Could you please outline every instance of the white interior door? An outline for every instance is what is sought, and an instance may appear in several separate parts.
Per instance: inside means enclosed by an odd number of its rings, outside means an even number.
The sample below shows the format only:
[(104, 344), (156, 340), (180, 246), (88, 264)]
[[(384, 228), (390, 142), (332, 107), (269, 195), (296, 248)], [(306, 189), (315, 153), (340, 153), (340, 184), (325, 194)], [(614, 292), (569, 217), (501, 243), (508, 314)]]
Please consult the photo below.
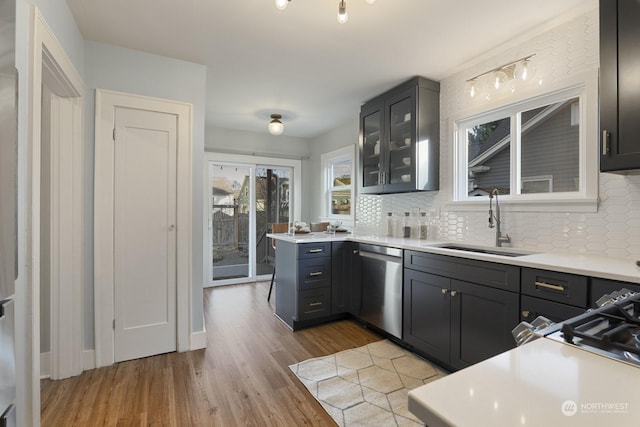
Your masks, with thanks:
[(115, 118), (114, 211), (114, 246), (115, 362), (175, 351), (176, 347), (176, 206), (177, 117), (173, 114), (125, 108), (116, 108)]

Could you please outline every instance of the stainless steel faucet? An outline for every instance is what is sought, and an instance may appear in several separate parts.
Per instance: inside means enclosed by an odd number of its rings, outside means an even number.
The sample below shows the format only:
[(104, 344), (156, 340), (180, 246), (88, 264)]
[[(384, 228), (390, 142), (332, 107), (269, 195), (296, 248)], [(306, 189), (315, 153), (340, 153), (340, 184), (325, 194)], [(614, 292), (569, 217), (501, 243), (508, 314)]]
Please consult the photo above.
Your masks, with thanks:
[[(496, 247), (501, 247), (505, 243), (510, 243), (512, 238), (507, 234), (503, 236), (501, 232), (501, 223), (500, 208), (498, 198), (499, 193), (498, 189), (494, 188), (491, 192), (489, 196), (490, 203), (489, 204), (489, 213), (488, 224), (489, 228), (496, 228), (496, 232), (495, 243)], [(494, 215), (492, 207), (492, 202), (494, 195), (496, 200), (496, 204), (495, 215)]]

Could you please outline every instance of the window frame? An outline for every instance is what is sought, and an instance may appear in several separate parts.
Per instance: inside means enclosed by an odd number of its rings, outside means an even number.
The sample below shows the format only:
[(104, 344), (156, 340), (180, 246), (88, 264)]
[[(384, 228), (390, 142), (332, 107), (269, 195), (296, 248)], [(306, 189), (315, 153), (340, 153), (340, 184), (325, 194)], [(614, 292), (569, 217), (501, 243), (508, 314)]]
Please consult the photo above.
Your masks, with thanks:
[[(357, 166), (355, 163), (355, 146), (347, 146), (321, 155), (322, 173), (323, 177), (322, 182), (322, 210), (323, 214), (322, 219), (333, 220), (338, 220), (352, 224), (355, 219), (355, 206), (356, 170)], [(336, 164), (345, 162), (346, 161), (351, 162), (351, 176), (350, 185), (337, 187), (332, 185), (332, 167)], [(334, 214), (331, 212), (332, 198), (332, 191), (349, 191), (351, 200), (349, 214)]]
[[(473, 111), (467, 112), (452, 118), (452, 167), (451, 176), (452, 188), (451, 201), (448, 208), (458, 210), (483, 210), (489, 196), (469, 197), (467, 193), (468, 183), (468, 158), (466, 136), (466, 129), (471, 126), (507, 117), (511, 117), (511, 135), (516, 135), (510, 143), (510, 194), (500, 197), (507, 210), (518, 211), (579, 212), (596, 212), (598, 203), (598, 74), (596, 70), (583, 73), (549, 86), (543, 92), (538, 88), (537, 92), (529, 91), (511, 97), (508, 104), (495, 102)], [(575, 192), (540, 193), (521, 193), (520, 170), (520, 128), (519, 113), (572, 98), (579, 98), (580, 105), (579, 156), (579, 189)]]

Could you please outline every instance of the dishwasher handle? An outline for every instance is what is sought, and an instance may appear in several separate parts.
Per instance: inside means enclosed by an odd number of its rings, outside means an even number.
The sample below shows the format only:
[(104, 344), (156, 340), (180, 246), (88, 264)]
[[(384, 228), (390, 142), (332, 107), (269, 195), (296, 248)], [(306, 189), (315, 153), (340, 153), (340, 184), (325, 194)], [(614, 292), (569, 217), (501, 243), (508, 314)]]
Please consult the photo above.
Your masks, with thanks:
[(359, 253), (361, 257), (371, 258), (386, 261), (388, 262), (401, 263), (403, 262), (403, 253), (402, 249), (379, 246), (364, 244), (360, 244)]

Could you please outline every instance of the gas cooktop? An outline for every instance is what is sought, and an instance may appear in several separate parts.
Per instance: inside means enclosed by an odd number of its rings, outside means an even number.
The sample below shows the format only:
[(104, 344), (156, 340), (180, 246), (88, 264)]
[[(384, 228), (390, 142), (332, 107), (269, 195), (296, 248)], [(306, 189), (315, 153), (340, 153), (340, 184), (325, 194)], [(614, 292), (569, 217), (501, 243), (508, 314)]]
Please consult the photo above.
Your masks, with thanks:
[(550, 339), (561, 341), (574, 346), (635, 365), (640, 367), (640, 293), (636, 294), (627, 290), (622, 290), (604, 300), (599, 300), (602, 306), (560, 323), (560, 329), (547, 335)]

